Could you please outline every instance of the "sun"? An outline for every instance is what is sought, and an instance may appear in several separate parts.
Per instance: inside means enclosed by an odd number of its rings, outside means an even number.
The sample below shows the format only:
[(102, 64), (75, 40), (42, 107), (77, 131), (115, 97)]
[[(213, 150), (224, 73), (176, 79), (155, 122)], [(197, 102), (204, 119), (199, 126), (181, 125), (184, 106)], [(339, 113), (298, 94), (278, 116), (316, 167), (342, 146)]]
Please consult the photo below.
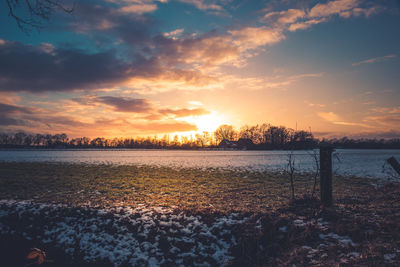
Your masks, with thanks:
[(195, 116), (191, 116), (183, 118), (182, 120), (188, 122), (188, 123), (196, 125), (197, 129), (197, 131), (188, 132), (180, 133), (180, 135), (187, 135), (206, 132), (213, 133), (220, 125), (225, 124), (229, 124), (229, 120), (223, 115), (215, 111), (211, 111), (209, 114), (205, 115)]

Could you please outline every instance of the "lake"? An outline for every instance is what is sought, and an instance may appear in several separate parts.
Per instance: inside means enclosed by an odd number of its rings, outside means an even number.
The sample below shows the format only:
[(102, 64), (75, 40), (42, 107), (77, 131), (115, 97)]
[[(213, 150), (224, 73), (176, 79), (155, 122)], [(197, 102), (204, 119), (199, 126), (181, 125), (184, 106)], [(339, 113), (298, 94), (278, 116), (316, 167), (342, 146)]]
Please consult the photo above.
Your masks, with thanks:
[[(254, 171), (263, 171), (267, 170), (280, 171), (286, 168), (288, 151), (226, 151), (160, 150), (120, 149), (103, 149), (45, 150), (35, 150), (31, 149), (23, 150), (0, 150), (0, 161), (17, 162), (64, 162), (73, 163), (135, 165), (150, 165), (176, 167), (209, 168), (244, 169)], [(348, 149), (346, 150), (336, 149), (333, 163), (335, 172), (342, 175), (348, 175), (360, 177), (378, 177), (383, 178), (388, 177), (387, 173), (382, 171), (386, 159), (393, 156), (400, 160), (400, 150), (364, 150)], [(315, 167), (314, 159), (312, 156), (313, 151), (293, 151), (297, 169), (301, 171), (314, 171)], [(386, 170), (391, 169), (386, 166)]]

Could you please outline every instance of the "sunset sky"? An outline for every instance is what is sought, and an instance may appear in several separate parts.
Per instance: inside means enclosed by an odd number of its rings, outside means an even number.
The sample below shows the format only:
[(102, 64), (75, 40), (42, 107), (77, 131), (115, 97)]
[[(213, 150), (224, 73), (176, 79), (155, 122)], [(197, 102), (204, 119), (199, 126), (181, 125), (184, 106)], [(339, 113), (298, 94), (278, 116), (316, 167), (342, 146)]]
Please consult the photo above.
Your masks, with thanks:
[[(119, 137), (214, 131), (219, 124), (230, 124), (236, 127), (266, 123), (311, 131), (318, 137), (346, 136), (357, 137), (400, 137), (400, 1), (392, 0), (373, 1), (353, 0), (309, 1), (159, 0), (77, 0), (72, 15), (57, 11), (39, 32), (33, 28), (26, 34), (9, 15), (5, 0), (0, 2), (0, 132), (65, 133), (72, 137), (85, 136)], [(74, 2), (63, 1), (67, 7)]]

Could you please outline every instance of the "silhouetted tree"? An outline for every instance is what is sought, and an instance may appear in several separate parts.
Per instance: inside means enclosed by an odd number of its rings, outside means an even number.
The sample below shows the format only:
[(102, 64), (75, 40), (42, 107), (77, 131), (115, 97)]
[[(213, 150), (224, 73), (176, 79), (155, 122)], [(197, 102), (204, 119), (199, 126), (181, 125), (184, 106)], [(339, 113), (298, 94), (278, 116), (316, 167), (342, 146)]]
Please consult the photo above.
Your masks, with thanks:
[(221, 125), (221, 127), (220, 125), (214, 133), (215, 137), (215, 138), (217, 142), (218, 143), (225, 139), (230, 141), (235, 139), (236, 137), (236, 132), (233, 127), (234, 126), (228, 125)]
[(240, 143), (251, 149), (283, 149), (287, 150), (304, 149), (311, 149), (315, 148), (319, 145), (329, 145), (339, 148), (354, 148), (359, 149), (366, 148), (373, 149), (377, 148), (400, 149), (400, 138), (387, 140), (381, 139), (350, 139), (346, 137), (339, 139), (324, 140), (320, 141), (313, 136), (312, 133), (305, 131), (295, 131), (289, 128), (272, 126), (268, 124), (263, 124), (254, 126), (244, 126), (237, 133), (231, 125), (222, 125), (212, 134), (204, 132), (195, 136), (185, 137), (174, 136), (173, 140), (171, 143), (169, 135), (164, 135), (161, 139), (156, 136), (143, 138), (144, 137), (130, 138), (118, 138), (108, 139), (101, 137), (96, 138), (92, 140), (87, 137), (69, 139), (65, 133), (51, 135), (49, 134), (29, 134), (22, 132), (12, 134), (0, 133), (0, 147), (20, 147), (73, 148), (170, 148), (191, 149), (211, 147), (216, 147), (224, 139), (235, 141), (238, 147), (242, 146)]

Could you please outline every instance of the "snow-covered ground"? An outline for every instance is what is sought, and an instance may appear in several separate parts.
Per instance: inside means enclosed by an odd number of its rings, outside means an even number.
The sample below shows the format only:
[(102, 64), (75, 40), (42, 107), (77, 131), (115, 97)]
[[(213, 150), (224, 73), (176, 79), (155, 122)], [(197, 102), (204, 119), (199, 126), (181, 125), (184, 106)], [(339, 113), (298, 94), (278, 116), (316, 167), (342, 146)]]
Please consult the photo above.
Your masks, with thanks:
[[(177, 266), (185, 266), (188, 262), (193, 266), (211, 266), (227, 264), (232, 257), (229, 249), (237, 243), (231, 229), (245, 223), (248, 218), (235, 214), (213, 218), (209, 221), (199, 216), (193, 216), (167, 208), (159, 207), (147, 207), (140, 205), (134, 208), (128, 207), (99, 208), (86, 206), (70, 208), (64, 205), (56, 204), (41, 204), (25, 201), (1, 200), (0, 205), (0, 234), (18, 234), (29, 240), (36, 240), (59, 247), (72, 257), (77, 253), (82, 254), (85, 261), (94, 262), (105, 259), (111, 261), (115, 266), (126, 265), (134, 266), (149, 262), (150, 267), (165, 264)], [(17, 229), (13, 219), (19, 221)]]
[[(274, 230), (274, 226), (264, 221), (270, 219), (236, 213), (226, 214), (192, 214), (174, 209), (162, 207), (148, 207), (144, 205), (133, 207), (93, 207), (88, 205), (71, 207), (60, 204), (45, 204), (28, 201), (0, 200), (0, 235), (20, 236), (44, 247), (57, 247), (73, 258), (78, 257), (82, 260), (95, 263), (107, 261), (116, 266), (158, 266), (162, 265), (181, 266), (227, 266), (234, 258), (233, 252), (235, 247), (241, 247), (241, 231), (254, 227), (256, 233), (266, 232), (268, 237), (286, 235), (291, 238), (303, 236), (292, 252), (297, 256), (306, 258), (308, 263), (318, 265), (329, 257), (338, 263), (348, 264), (363, 257), (363, 245), (353, 241), (350, 236), (336, 233), (332, 224), (322, 218), (309, 218), (298, 216), (288, 220)], [(382, 254), (382, 262), (389, 264), (396, 262), (400, 256), (400, 250), (392, 248)], [(267, 254), (261, 242), (259, 247), (260, 253)], [(279, 232), (282, 234), (269, 236), (270, 230)], [(269, 239), (264, 242), (274, 243), (278, 241)], [(313, 237), (306, 238), (311, 232)]]
[[(253, 171), (278, 170), (283, 170), (287, 163), (287, 151), (195, 151), (173, 150), (0, 150), (0, 161), (26, 162), (26, 161), (87, 163), (94, 164), (127, 164), (161, 166), (199, 168), (216, 168), (237, 169)], [(358, 150), (354, 149), (342, 150), (338, 149), (334, 158), (334, 169), (338, 174), (362, 177), (377, 177), (384, 178), (389, 177), (387, 173), (382, 172), (382, 167), (385, 163), (386, 159), (394, 155), (400, 161), (400, 150)], [(314, 159), (312, 156), (312, 151), (293, 151), (296, 162), (296, 168), (301, 171), (313, 171), (315, 167)]]

